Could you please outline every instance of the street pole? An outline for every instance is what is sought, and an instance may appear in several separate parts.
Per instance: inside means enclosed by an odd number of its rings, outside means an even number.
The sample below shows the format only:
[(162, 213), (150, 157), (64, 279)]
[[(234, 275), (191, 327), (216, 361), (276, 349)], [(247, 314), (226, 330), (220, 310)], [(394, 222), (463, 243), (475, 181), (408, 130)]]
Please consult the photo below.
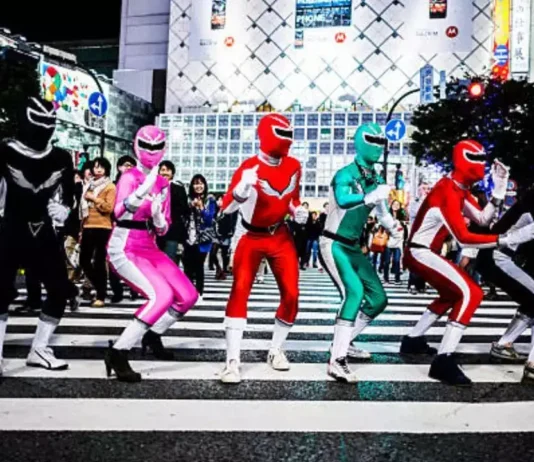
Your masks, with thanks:
[[(398, 98), (394, 103), (390, 109), (388, 113), (386, 121), (386, 125), (390, 121), (395, 110), (400, 103), (407, 97), (415, 93), (417, 93), (421, 90), (418, 87), (405, 93)], [(387, 182), (387, 170), (389, 151), (389, 141), (387, 141), (384, 151), (383, 168), (383, 176), (385, 181)]]

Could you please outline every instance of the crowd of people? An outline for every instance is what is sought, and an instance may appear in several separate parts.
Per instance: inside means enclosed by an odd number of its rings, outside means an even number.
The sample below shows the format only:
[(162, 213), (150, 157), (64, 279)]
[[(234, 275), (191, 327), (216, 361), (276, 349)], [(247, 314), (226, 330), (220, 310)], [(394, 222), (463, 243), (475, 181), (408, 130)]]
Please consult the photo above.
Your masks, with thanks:
[[(410, 333), (402, 339), (400, 351), (404, 355), (434, 355), (429, 374), (432, 378), (451, 385), (471, 385), (453, 355), (471, 318), (485, 296), (496, 297), (498, 286), (520, 306), (504, 336), (491, 346), (490, 355), (500, 359), (526, 362), (524, 380), (534, 383), (534, 349), (528, 359), (515, 350), (513, 343), (524, 330), (534, 325), (534, 281), (532, 277), (532, 252), (524, 251), (534, 238), (532, 189), (508, 210), (503, 206), (510, 170), (498, 160), (493, 163), (491, 175), (494, 186), (491, 194), (477, 186), (484, 177), (487, 158), (483, 147), (475, 141), (461, 140), (453, 151), (453, 171), (433, 186), (422, 180), (414, 198), (405, 197), (403, 173), (398, 168), (393, 189), (374, 170), (386, 143), (381, 127), (375, 124), (363, 124), (355, 131), (355, 160), (337, 172), (331, 182), (330, 197), (320, 210), (311, 210), (309, 204), (300, 200), (301, 164), (288, 154), (294, 137), (289, 120), (278, 114), (265, 115), (259, 125), (260, 153), (248, 159), (237, 169), (226, 194), (214, 196), (204, 176), (196, 173), (188, 186), (177, 180), (174, 163), (165, 159), (166, 133), (153, 125), (141, 128), (134, 141), (134, 155), (123, 155), (116, 164), (117, 176), (111, 179), (112, 165), (105, 157), (85, 158), (75, 171), (70, 154), (50, 144), (57, 117), (51, 103), (32, 97), (22, 111), (20, 132), (0, 145), (0, 360), (7, 323), (8, 308), (16, 298), (15, 273), (23, 269), (29, 294), (22, 311), (40, 311), (39, 322), (26, 364), (49, 369), (65, 369), (69, 364), (55, 356), (48, 343), (68, 304), (73, 311), (78, 310), (78, 289), (95, 310), (108, 303), (108, 280), (113, 304), (123, 300), (127, 286), (131, 297), (145, 300), (117, 341), (111, 342), (105, 358), (107, 373), (127, 382), (138, 382), (142, 376), (131, 368), (127, 354), (138, 342), (158, 359), (171, 360), (174, 354), (163, 346), (162, 335), (204, 296), (206, 268), (212, 269), (216, 281), (234, 275), (225, 320), (227, 359), (220, 381), (233, 384), (240, 381), (240, 346), (246, 324), (248, 299), (254, 283), (263, 283), (266, 271), (271, 271), (280, 289), (280, 305), (277, 309), (267, 363), (280, 372), (291, 367), (282, 347), (298, 314), (298, 273), (313, 268), (328, 273), (343, 299), (337, 316), (327, 373), (343, 383), (358, 380), (346, 358), (370, 359), (370, 353), (357, 347), (355, 340), (385, 309), (388, 302), (383, 283), (406, 284), (414, 295), (432, 286), (439, 293)], [(450, 317), (439, 350), (429, 346), (424, 333), (447, 311)], [(41, 284), (45, 286), (47, 297), (42, 301)], [(490, 287), (485, 295), (481, 283)]]

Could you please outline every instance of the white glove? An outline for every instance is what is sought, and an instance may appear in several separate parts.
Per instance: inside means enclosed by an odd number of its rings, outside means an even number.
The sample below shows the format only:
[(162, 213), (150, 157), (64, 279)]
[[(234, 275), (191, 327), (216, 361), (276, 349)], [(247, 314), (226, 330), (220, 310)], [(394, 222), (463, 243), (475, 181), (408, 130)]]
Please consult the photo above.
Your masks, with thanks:
[(68, 217), (70, 212), (69, 208), (57, 202), (49, 202), (48, 207), (48, 211), (49, 215), (56, 224), (63, 225)]
[(242, 176), (240, 181), (234, 189), (234, 192), (238, 199), (246, 200), (250, 195), (253, 186), (257, 183), (258, 179), (257, 172), (259, 168), (259, 164), (254, 167), (243, 171)]
[(159, 169), (156, 165), (148, 174), (143, 182), (132, 195), (129, 196), (127, 200), (129, 208), (136, 210), (140, 207), (146, 197), (150, 192), (155, 184), (158, 176)]
[(504, 200), (506, 193), (508, 184), (509, 176), (509, 172), (510, 168), (502, 163), (498, 160), (495, 160), (491, 168), (491, 173), (494, 185), (494, 189), (492, 195), (493, 198), (500, 200)]
[(153, 223), (156, 228), (160, 230), (165, 229), (167, 225), (167, 221), (163, 212), (163, 208), (164, 192), (155, 196), (152, 202), (151, 209)]
[(521, 244), (534, 240), (534, 222), (518, 229), (515, 229), (509, 232), (504, 235), (499, 236), (498, 242), (498, 246), (502, 248), (508, 248), (515, 251)]
[(294, 221), (298, 224), (302, 225), (307, 223), (309, 216), (309, 212), (306, 208), (301, 205), (295, 209), (294, 214)]
[(369, 206), (375, 205), (382, 201), (386, 201), (388, 200), (391, 189), (388, 185), (379, 185), (376, 189), (369, 193), (365, 195), (364, 199), (364, 203)]

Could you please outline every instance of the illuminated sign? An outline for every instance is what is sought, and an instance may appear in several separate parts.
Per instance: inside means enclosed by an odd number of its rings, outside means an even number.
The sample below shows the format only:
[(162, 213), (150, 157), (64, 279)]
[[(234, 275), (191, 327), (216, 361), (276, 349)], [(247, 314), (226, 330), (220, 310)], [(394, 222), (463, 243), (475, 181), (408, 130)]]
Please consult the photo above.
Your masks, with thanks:
[(494, 21), (495, 31), (493, 51), (493, 57), (494, 61), (492, 69), (492, 73), (493, 77), (505, 80), (509, 78), (510, 74), (510, 0), (495, 0), (495, 4), (493, 17)]
[[(102, 124), (105, 123), (105, 117), (100, 118), (95, 116), (90, 112), (88, 103), (90, 95), (99, 91), (98, 86), (91, 76), (78, 70), (70, 69), (54, 64), (48, 63), (43, 61), (40, 65), (40, 83), (42, 95), (45, 99), (53, 103), (57, 111), (58, 118), (64, 121), (93, 128), (102, 128)], [(109, 100), (107, 95), (109, 85), (102, 82), (105, 97)]]
[(512, 73), (528, 73), (530, 69), (530, 29), (531, 7), (531, 0), (513, 0), (512, 7), (512, 19), (511, 42), (511, 69)]

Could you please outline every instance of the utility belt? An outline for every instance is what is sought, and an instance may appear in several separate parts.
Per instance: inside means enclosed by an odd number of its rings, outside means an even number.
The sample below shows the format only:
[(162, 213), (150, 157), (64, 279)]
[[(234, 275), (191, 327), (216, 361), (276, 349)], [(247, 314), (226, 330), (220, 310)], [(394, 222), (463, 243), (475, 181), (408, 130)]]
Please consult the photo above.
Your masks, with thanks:
[(357, 239), (349, 239), (347, 238), (331, 232), (327, 230), (324, 230), (322, 234), (325, 237), (341, 243), (351, 247), (356, 245), (360, 241)]
[(431, 250), (429, 247), (421, 244), (411, 242), (409, 243), (408, 243), (407, 247), (411, 249), (422, 249)]
[(241, 223), (246, 230), (255, 233), (269, 234), (274, 235), (274, 234), (280, 227), (284, 225), (284, 223), (282, 222), (277, 223), (268, 227), (258, 227), (251, 224), (242, 219)]
[(133, 220), (120, 220), (116, 222), (116, 226), (120, 228), (128, 229), (133, 230), (141, 230), (154, 231), (154, 226), (152, 220), (139, 221)]

